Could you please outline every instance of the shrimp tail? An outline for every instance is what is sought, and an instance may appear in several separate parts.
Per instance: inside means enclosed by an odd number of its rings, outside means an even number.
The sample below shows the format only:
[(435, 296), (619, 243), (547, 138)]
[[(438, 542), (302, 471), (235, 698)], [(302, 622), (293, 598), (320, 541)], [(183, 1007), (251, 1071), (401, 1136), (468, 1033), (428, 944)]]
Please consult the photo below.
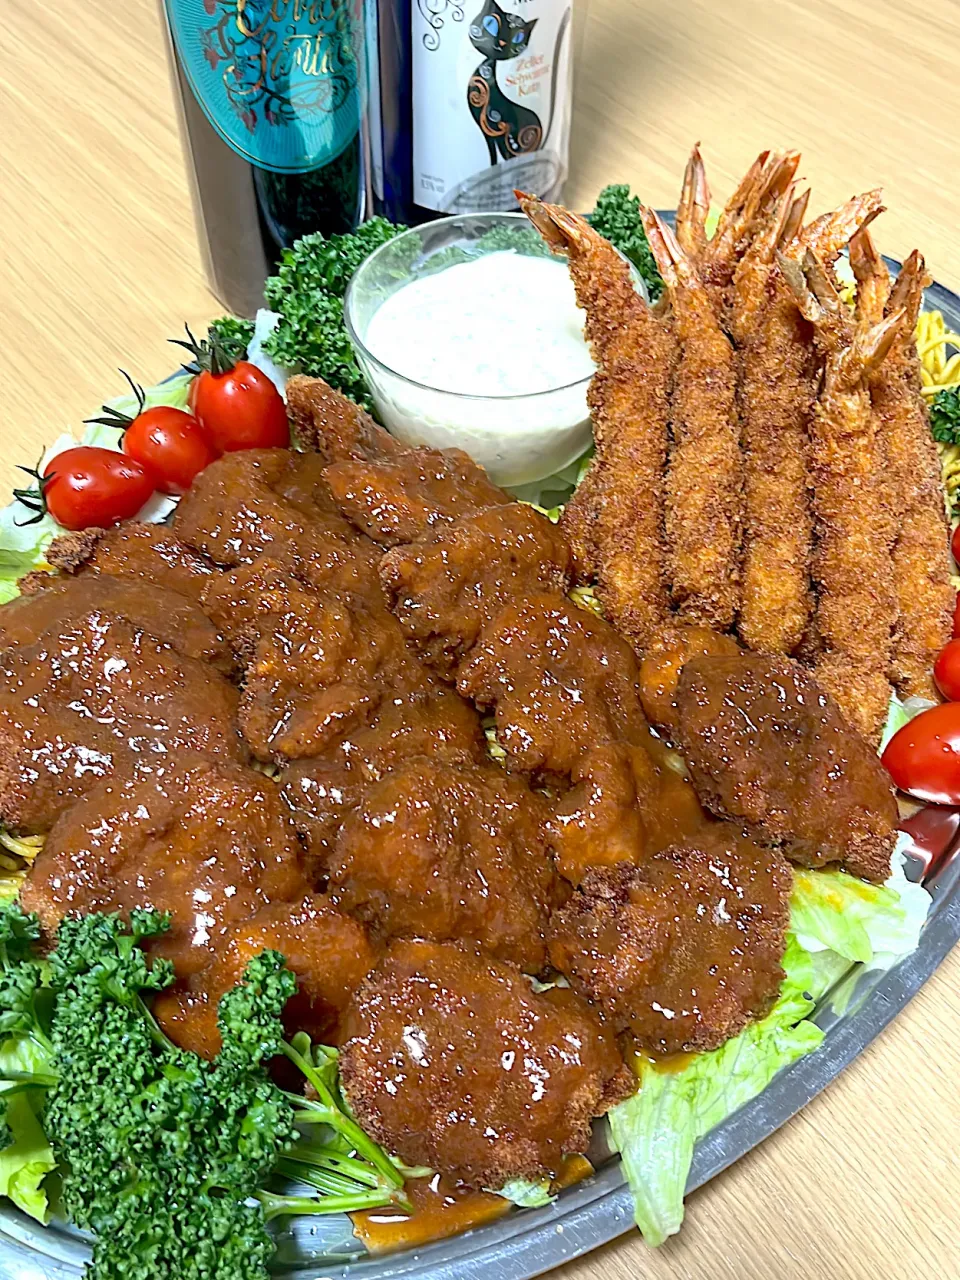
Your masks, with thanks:
[(857, 283), (857, 317), (868, 324), (876, 324), (883, 316), (890, 292), (890, 277), (886, 265), (866, 227), (861, 227), (851, 238), (849, 248), (851, 266)]
[(855, 233), (865, 227), (884, 211), (881, 191), (877, 189), (853, 197), (835, 210), (820, 216), (803, 229), (798, 243), (812, 250), (817, 257), (827, 262), (832, 262), (849, 242)]
[(694, 258), (698, 258), (705, 248), (707, 241), (705, 226), (711, 198), (703, 160), (697, 143), (692, 150), (686, 166), (676, 217), (677, 238), (684, 250)]

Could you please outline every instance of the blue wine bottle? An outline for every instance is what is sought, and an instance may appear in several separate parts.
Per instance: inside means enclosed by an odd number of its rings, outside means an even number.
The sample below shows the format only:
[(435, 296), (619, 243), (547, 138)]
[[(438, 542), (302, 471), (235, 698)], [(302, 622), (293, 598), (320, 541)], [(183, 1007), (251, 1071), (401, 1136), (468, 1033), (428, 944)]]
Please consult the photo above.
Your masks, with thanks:
[(261, 303), (263, 285), (285, 246), (308, 232), (341, 233), (354, 229), (365, 214), (365, 173), (362, 120), (363, 0), (162, 0), (185, 153), (191, 177), (200, 244), (212, 290), (232, 311), (250, 316)]

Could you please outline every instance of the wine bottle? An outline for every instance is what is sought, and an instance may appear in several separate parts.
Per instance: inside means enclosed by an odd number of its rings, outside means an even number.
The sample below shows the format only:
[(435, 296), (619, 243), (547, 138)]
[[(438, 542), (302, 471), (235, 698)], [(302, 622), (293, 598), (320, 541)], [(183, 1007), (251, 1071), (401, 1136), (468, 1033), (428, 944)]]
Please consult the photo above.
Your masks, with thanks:
[(278, 263), (281, 249), (308, 232), (341, 233), (355, 229), (365, 212), (362, 76), (362, 0), (162, 0), (185, 154), (190, 172), (198, 232), (211, 289), (230, 310), (250, 317), (261, 303), (264, 281)]
[(567, 175), (571, 103), (572, 41), (572, 0), (459, 0), (378, 0), (375, 51), (371, 50), (374, 203), (377, 211), (396, 221), (417, 223), (449, 213), (516, 209), (515, 187), (556, 201)]

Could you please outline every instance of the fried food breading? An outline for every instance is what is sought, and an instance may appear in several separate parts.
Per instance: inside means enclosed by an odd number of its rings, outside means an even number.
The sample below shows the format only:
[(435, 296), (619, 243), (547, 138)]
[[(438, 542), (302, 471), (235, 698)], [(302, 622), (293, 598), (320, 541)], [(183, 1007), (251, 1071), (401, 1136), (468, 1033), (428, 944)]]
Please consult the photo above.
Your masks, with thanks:
[(359, 405), (318, 378), (297, 375), (288, 380), (286, 388), (287, 410), (301, 448), (317, 453), (324, 464), (342, 460), (376, 460), (397, 456), (405, 447), (381, 427)]
[(887, 270), (868, 233), (862, 231), (851, 244), (851, 261), (859, 284), (858, 304), (871, 324), (902, 308), (904, 314), (897, 337), (887, 357), (870, 379), (870, 393), (886, 452), (885, 477), (890, 516), (893, 522), (893, 570), (898, 609), (897, 622), (894, 631), (891, 676), (902, 695), (939, 698), (931, 673), (938, 652), (950, 637), (955, 594), (950, 582), (951, 566), (939, 458), (930, 430), (926, 405), (921, 394), (920, 363), (914, 336), (924, 287), (929, 281), (922, 258), (915, 250), (905, 261), (892, 291)]
[[(813, 602), (810, 583), (813, 536), (809, 444), (810, 422), (817, 393), (821, 362), (813, 344), (813, 333), (775, 260), (776, 248), (795, 258), (809, 243), (823, 260), (832, 261), (855, 230), (871, 221), (882, 209), (878, 192), (867, 192), (818, 219), (797, 234), (807, 202), (804, 196), (780, 211), (780, 225), (770, 225), (751, 250), (753, 278), (746, 294), (743, 279), (736, 280), (735, 333), (741, 345), (741, 424), (745, 466), (743, 587), (738, 629), (745, 644), (755, 651), (794, 654), (809, 635)], [(757, 276), (765, 267), (765, 296), (759, 296)]]
[(52, 541), (44, 554), (49, 564), (66, 574), (92, 573), (130, 577), (176, 591), (196, 600), (217, 570), (207, 559), (180, 541), (169, 526), (130, 521), (110, 530), (92, 528), (60, 536)]
[(423, 659), (441, 674), (453, 679), (459, 664), (472, 650), (482, 627), (507, 601), (552, 588), (564, 592), (570, 580), (571, 560), (569, 546), (561, 530), (527, 504), (512, 503), (493, 507), (440, 529), (437, 536), (392, 549), (381, 560), (380, 577), (387, 596), (404, 632), (414, 641)]
[(436, 762), (480, 762), (487, 758), (486, 741), (476, 709), (446, 684), (428, 684), (381, 699), (370, 720), (350, 729), (321, 754), (287, 762), (280, 772), (281, 793), (316, 865), (326, 871), (336, 836), (347, 814), (361, 802), (368, 787), (399, 767), (405, 759), (425, 756)]
[(597, 452), (590, 469), (560, 522), (573, 543), (577, 563), (584, 577), (598, 576), (597, 596), (608, 616), (631, 641), (640, 647), (668, 614), (668, 601), (664, 571), (664, 502), (663, 469), (666, 461), (668, 405), (674, 350), (665, 324), (655, 317), (635, 289), (628, 265), (584, 220), (559, 207), (524, 196), (520, 205), (554, 251), (566, 254), (579, 305), (586, 313), (585, 335), (598, 368), (588, 392)]
[(686, 662), (694, 657), (713, 655), (736, 655), (741, 651), (733, 637), (701, 627), (667, 626), (652, 639), (644, 654), (640, 667), (640, 693), (643, 709), (649, 720), (670, 738), (678, 720), (676, 695), (680, 674)]
[(845, 722), (834, 702), (798, 663), (783, 657), (743, 654), (736, 656), (694, 657), (684, 665), (679, 682), (677, 736), (701, 800), (711, 811), (723, 817), (746, 822), (760, 838), (781, 844), (789, 859), (814, 868), (835, 862), (867, 880), (882, 881), (888, 878), (899, 813), (890, 779), (871, 746)]
[(195, 600), (162, 586), (151, 584), (137, 578), (91, 574), (75, 578), (47, 574), (38, 575), (32, 593), (13, 598), (0, 608), (0, 648), (30, 644), (52, 627), (67, 627), (92, 613), (121, 618), (187, 657), (209, 662), (220, 669), (229, 671), (233, 664), (223, 637)]
[(722, 330), (707, 291), (672, 232), (652, 210), (642, 210), (644, 225), (673, 309), (676, 339), (681, 347), (672, 404), (673, 443), (667, 468), (666, 497), (667, 565), (672, 597), (682, 621), (726, 631), (732, 625), (739, 602), (739, 567), (742, 466), (736, 398), (736, 361), (732, 345)]
[(338, 912), (325, 896), (309, 895), (301, 899), (271, 903), (229, 929), (210, 964), (158, 996), (151, 1009), (164, 1031), (175, 1043), (206, 1058), (213, 1058), (221, 1049), (217, 1018), (220, 997), (240, 982), (247, 963), (265, 949), (278, 950), (297, 979), (297, 990), (284, 1009), (284, 1022), (290, 1034), (304, 1030), (317, 1044), (339, 1044), (341, 1017), (355, 991), (378, 958), (363, 925)]
[(811, 469), (814, 487), (813, 506), (817, 546), (813, 570), (819, 593), (816, 624), (822, 650), (814, 666), (819, 683), (835, 699), (849, 723), (875, 744), (886, 717), (890, 691), (888, 675), (896, 604), (890, 551), (892, 534), (882, 476), (883, 449), (866, 382), (880, 365), (895, 340), (904, 313), (900, 310), (871, 327), (854, 327), (821, 261), (807, 248), (802, 265), (779, 255), (780, 266), (805, 317), (813, 323), (826, 363), (824, 379), (811, 424)]
[(93, 613), (66, 627), (53, 627), (33, 645), (11, 648), (0, 654), (0, 818), (8, 827), (26, 834), (47, 832), (61, 812), (103, 777), (128, 772), (188, 752), (240, 760), (248, 758), (237, 730), (237, 690), (209, 664), (185, 657), (121, 619)]
[(229, 929), (275, 899), (291, 901), (307, 889), (296, 834), (273, 783), (251, 769), (221, 761), (205, 760), (182, 755), (170, 765), (157, 767), (145, 774), (102, 780), (57, 820), (31, 870), (21, 896), (25, 909), (37, 911), (45, 931), (51, 935), (68, 912), (108, 912), (147, 908), (171, 912), (171, 928), (150, 943), (152, 953), (171, 959), (180, 978), (204, 968), (222, 945)]
[(495, 958), (516, 964), (528, 974), (542, 973), (546, 960), (545, 932), (549, 914), (566, 897), (551, 860), (544, 830), (545, 802), (522, 781), (492, 764), (442, 763), (423, 758), (408, 759), (365, 791), (362, 804), (345, 819), (329, 862), (331, 899), (339, 908), (368, 924), (380, 938), (417, 936), (438, 941), (473, 940)]
[(731, 830), (727, 849), (673, 848), (661, 852), (640, 868), (626, 864), (588, 870), (572, 898), (550, 921), (549, 952), (552, 965), (569, 979), (574, 990), (599, 1007), (615, 1030), (630, 1030), (647, 1052), (704, 1051), (718, 1047), (751, 1020), (763, 1016), (775, 1001), (781, 983), (791, 872), (779, 853), (736, 838)]
[(172, 523), (177, 537), (221, 566), (232, 567), (251, 562), (266, 551), (273, 553), (295, 543), (305, 559), (323, 555), (331, 542), (354, 543), (360, 535), (338, 512), (325, 485), (318, 484), (322, 470), (321, 459), (277, 448), (244, 450), (225, 454), (203, 470), (180, 501)]
[(565, 1154), (585, 1151), (590, 1141), (590, 1121), (629, 1094), (635, 1086), (610, 1032), (574, 991), (557, 987), (537, 994), (519, 971), (463, 944), (403, 941), (394, 943), (358, 991), (344, 1018), (345, 1043), (340, 1060), (344, 1092), (354, 1114), (365, 1131), (407, 1164), (425, 1166), (473, 1186), (498, 1188), (511, 1179), (555, 1175)]
[(468, 455), (459, 449), (439, 450), (418, 447), (381, 461), (340, 461), (329, 466), (324, 474), (340, 510), (353, 525), (375, 541), (389, 547), (429, 537), (434, 532), (462, 518), (495, 506), (512, 503), (513, 499), (490, 481), (486, 474)]

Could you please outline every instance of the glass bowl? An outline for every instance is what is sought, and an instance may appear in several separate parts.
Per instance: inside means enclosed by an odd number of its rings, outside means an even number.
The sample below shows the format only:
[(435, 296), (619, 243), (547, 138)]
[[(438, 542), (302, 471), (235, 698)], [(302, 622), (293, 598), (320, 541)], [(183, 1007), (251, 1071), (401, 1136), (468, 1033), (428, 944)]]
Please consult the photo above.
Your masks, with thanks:
[[(368, 348), (366, 339), (372, 317), (385, 300), (407, 284), (460, 261), (470, 261), (505, 247), (502, 229), (509, 229), (508, 246), (520, 255), (544, 258), (545, 246), (522, 212), (465, 214), (448, 217), (408, 230), (386, 243), (362, 263), (351, 280), (344, 303), (344, 320), (359, 364), (369, 384), (379, 419), (392, 434), (407, 444), (464, 448), (500, 485), (519, 486), (542, 480), (569, 465), (586, 450), (592, 440), (587, 394), (592, 372), (568, 384), (522, 394), (465, 394), (433, 387), (408, 376), (403, 369), (391, 367)], [(430, 331), (421, 334), (424, 344), (432, 341)]]

